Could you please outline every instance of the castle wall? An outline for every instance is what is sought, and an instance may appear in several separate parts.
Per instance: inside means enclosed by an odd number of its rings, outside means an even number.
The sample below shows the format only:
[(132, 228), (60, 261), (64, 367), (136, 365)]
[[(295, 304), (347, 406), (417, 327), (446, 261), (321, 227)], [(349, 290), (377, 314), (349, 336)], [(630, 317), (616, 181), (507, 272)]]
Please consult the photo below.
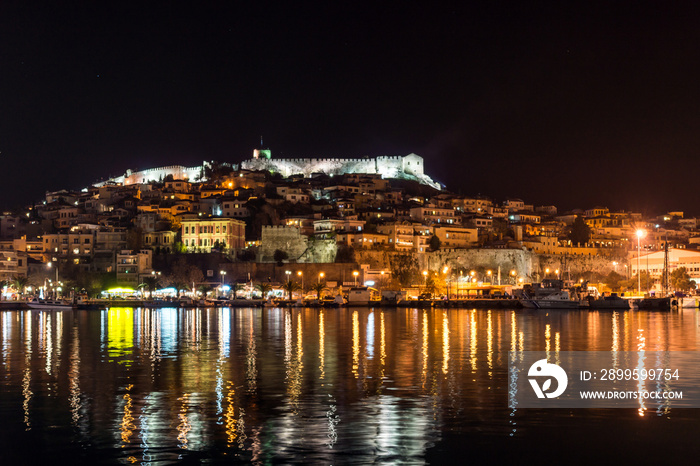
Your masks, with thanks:
[(326, 158), (292, 159), (250, 159), (241, 163), (241, 168), (248, 170), (265, 170), (279, 173), (286, 177), (296, 174), (302, 174), (307, 177), (314, 173), (323, 173), (337, 175), (347, 173), (356, 173), (379, 174), (384, 178), (404, 178), (415, 179), (420, 182), (438, 189), (440, 185), (424, 174), (424, 163), (423, 158), (415, 154), (410, 154), (406, 156), (381, 156), (374, 158), (344, 159)]

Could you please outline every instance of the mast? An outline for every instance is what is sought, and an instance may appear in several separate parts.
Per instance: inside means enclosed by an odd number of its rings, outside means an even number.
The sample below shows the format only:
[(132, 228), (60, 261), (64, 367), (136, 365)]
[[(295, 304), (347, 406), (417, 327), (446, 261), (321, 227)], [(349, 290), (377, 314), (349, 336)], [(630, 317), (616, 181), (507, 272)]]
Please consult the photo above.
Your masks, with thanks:
[(663, 280), (664, 296), (668, 296), (669, 288), (669, 279), (668, 256), (668, 242), (666, 239), (664, 249), (664, 259)]

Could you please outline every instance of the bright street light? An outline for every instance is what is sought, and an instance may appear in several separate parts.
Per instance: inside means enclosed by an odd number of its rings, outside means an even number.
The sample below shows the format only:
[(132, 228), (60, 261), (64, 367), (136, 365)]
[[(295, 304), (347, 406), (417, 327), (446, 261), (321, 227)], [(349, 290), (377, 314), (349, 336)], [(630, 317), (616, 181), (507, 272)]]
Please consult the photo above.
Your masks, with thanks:
[(644, 235), (644, 231), (640, 229), (639, 228), (636, 232), (638, 243), (637, 247), (638, 251), (637, 260), (637, 264), (638, 286), (638, 295), (641, 295), (641, 286), (640, 263), (640, 257), (641, 253), (640, 246), (640, 240)]

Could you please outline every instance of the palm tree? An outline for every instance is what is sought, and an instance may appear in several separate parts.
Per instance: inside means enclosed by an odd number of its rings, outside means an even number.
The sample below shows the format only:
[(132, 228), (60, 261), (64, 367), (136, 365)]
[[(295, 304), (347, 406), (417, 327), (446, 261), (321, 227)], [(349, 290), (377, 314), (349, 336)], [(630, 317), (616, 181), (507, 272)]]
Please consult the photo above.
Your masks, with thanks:
[(268, 294), (272, 291), (272, 287), (273, 286), (268, 283), (261, 283), (256, 286), (256, 288), (261, 292), (263, 299), (266, 299)]
[(291, 302), (293, 292), (301, 289), (300, 285), (292, 280), (288, 280), (283, 286), (283, 289), (288, 292), (289, 299)]
[(236, 299), (237, 297), (237, 292), (245, 289), (245, 285), (241, 283), (238, 283), (234, 285), (234, 288), (233, 299)]
[(208, 285), (200, 285), (197, 290), (202, 294), (204, 298), (208, 297), (206, 296), (214, 289), (210, 286)]
[(142, 286), (143, 285), (145, 285), (149, 292), (149, 299), (153, 298), (152, 297), (153, 292), (156, 290), (159, 285), (159, 278), (156, 276), (147, 276), (143, 278)]
[(317, 299), (320, 300), (322, 295), (323, 291), (327, 290), (327, 287), (322, 283), (318, 283), (314, 285), (309, 288), (317, 293)]
[(24, 291), (28, 283), (28, 278), (23, 276), (14, 276), (11, 282), (11, 286), (22, 296), (24, 295)]
[(171, 283), (171, 286), (176, 289), (177, 296), (179, 299), (182, 290), (184, 290), (188, 289), (188, 285), (186, 283), (179, 281), (175, 281)]

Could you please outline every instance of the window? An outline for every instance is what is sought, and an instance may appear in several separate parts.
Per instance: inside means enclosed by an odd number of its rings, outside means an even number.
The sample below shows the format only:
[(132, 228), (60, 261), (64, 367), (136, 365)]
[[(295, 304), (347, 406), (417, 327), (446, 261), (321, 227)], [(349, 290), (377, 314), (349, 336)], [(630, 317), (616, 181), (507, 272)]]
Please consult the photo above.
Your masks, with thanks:
[(189, 234), (189, 227), (187, 226), (185, 226), (185, 234)]

